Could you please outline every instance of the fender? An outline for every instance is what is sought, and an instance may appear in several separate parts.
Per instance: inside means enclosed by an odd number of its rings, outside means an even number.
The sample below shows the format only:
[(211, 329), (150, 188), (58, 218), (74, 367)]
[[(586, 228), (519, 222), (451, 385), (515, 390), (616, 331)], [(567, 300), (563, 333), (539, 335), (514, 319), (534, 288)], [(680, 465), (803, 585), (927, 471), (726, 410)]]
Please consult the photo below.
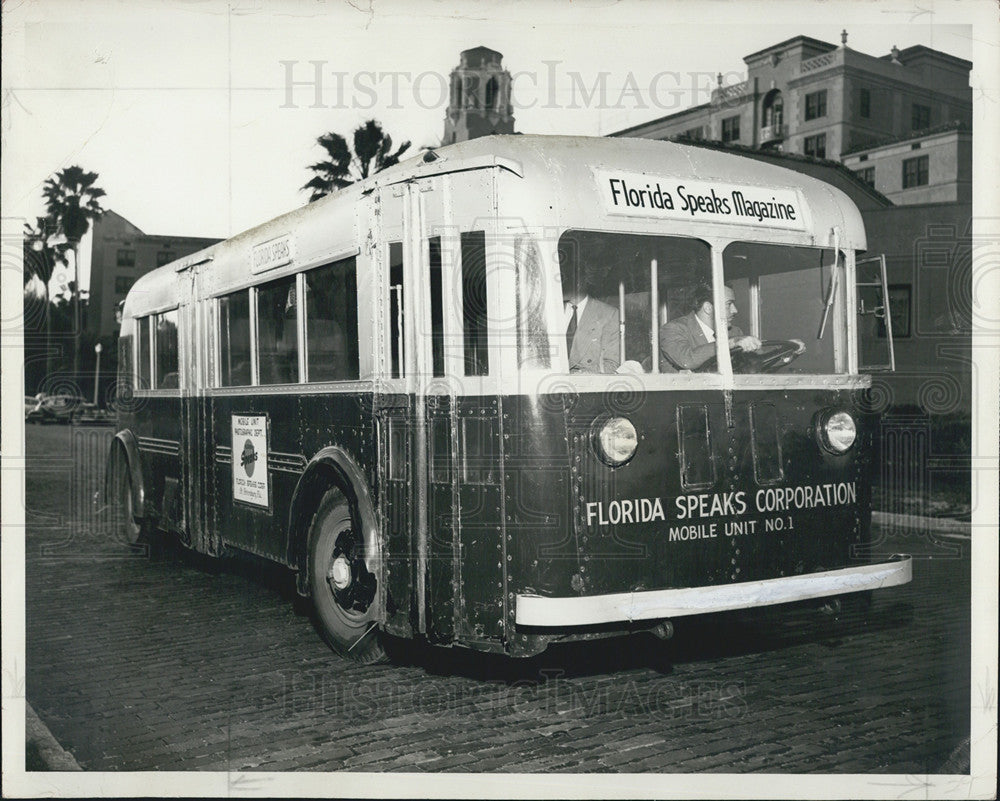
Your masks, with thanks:
[(384, 586), (381, 570), (381, 546), (378, 535), (378, 526), (373, 503), (364, 474), (351, 455), (339, 446), (327, 446), (318, 452), (309, 462), (293, 493), (288, 524), (288, 564), (297, 567), (297, 588), (300, 594), (308, 595), (308, 579), (306, 567), (308, 555), (307, 532), (321, 493), (329, 486), (331, 471), (336, 477), (335, 482), (343, 491), (348, 501), (357, 510), (365, 547), (365, 561), (367, 569), (379, 579), (379, 587)]
[(111, 443), (105, 474), (105, 500), (110, 503), (109, 492), (109, 484), (110, 474), (115, 448), (120, 446), (124, 450), (127, 465), (129, 469), (133, 511), (135, 517), (143, 517), (145, 513), (144, 501), (145, 493), (141, 459), (136, 438), (130, 430), (125, 429), (116, 433)]

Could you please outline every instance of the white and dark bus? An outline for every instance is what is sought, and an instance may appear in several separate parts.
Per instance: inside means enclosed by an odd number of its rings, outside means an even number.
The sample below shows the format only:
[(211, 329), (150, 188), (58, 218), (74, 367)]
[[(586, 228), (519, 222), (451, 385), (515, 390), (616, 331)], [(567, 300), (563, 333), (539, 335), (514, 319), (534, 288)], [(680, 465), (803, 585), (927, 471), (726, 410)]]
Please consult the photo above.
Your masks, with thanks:
[(298, 591), (312, 598), (319, 629), (336, 651), (365, 662), (384, 657), (382, 634), (522, 656), (538, 653), (551, 642), (665, 628), (676, 617), (857, 594), (910, 581), (910, 558), (871, 561), (871, 452), (878, 418), (867, 410), (859, 353), (887, 358), (884, 270), (859, 258), (867, 243), (859, 211), (843, 193), (816, 179), (738, 156), (668, 142), (503, 135), (433, 150), (320, 200), (141, 277), (125, 300), (120, 340), (120, 382), (132, 388), (131, 403), (121, 404), (109, 462), (108, 491), (121, 513), (120, 533), (133, 543), (157, 528), (204, 555), (250, 552), (296, 572)]

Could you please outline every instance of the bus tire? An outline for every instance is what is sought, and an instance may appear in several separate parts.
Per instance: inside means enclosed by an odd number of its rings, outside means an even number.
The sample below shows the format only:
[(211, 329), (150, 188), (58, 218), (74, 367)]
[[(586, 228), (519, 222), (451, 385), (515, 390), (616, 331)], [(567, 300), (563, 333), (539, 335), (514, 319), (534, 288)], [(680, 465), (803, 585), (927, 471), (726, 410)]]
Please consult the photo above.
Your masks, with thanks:
[(132, 497), (132, 484), (127, 459), (120, 455), (116, 460), (114, 477), (116, 494), (113, 513), (114, 533), (117, 540), (128, 547), (134, 549), (138, 548), (147, 543), (149, 538), (149, 529), (145, 521), (135, 521)]
[(308, 565), (309, 585), (317, 626), (322, 637), (338, 654), (364, 665), (387, 661), (378, 626), (379, 614), (376, 577), (368, 571), (364, 561), (364, 544), (348, 502), (338, 489), (330, 489), (324, 495), (310, 524)]

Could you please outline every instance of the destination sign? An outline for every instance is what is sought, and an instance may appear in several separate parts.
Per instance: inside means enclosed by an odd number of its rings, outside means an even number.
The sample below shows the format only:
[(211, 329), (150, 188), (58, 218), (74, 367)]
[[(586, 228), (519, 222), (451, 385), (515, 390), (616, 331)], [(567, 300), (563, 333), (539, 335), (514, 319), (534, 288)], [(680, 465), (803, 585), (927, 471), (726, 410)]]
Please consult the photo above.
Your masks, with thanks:
[(798, 190), (734, 184), (728, 182), (680, 179), (652, 174), (599, 170), (593, 171), (607, 214), (656, 217), (667, 219), (764, 226), (783, 229), (802, 230), (806, 229), (805, 204)]
[(251, 259), (251, 272), (255, 274), (282, 266), (291, 263), (293, 259), (292, 239), (290, 233), (254, 246)]

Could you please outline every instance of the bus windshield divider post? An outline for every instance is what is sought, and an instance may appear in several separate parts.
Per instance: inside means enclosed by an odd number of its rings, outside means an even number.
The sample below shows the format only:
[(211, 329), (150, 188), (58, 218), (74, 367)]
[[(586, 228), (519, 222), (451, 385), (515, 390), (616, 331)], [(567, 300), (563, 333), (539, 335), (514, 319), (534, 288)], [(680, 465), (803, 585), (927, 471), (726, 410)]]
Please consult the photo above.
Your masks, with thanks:
[(624, 282), (620, 280), (619, 285), (619, 365), (624, 364), (625, 360), (625, 291)]
[(835, 228), (833, 229), (834, 247), (834, 261), (832, 267), (829, 289), (822, 316), (819, 332), (816, 339), (820, 340), (823, 338), (831, 309), (834, 302), (837, 285), (838, 269), (840, 251), (839, 250), (839, 231)]
[(655, 374), (659, 373), (658, 332), (659, 328), (658, 321), (658, 309), (659, 305), (658, 290), (658, 263), (656, 259), (652, 259), (650, 266), (651, 289), (650, 296), (651, 324), (651, 373)]
[(895, 365), (894, 344), (891, 315), (890, 313), (886, 265), (886, 259), (884, 253), (877, 257), (880, 265), (881, 288), (883, 295), (883, 304), (882, 315), (887, 334), (888, 347), (890, 360), (890, 371), (895, 373)]

